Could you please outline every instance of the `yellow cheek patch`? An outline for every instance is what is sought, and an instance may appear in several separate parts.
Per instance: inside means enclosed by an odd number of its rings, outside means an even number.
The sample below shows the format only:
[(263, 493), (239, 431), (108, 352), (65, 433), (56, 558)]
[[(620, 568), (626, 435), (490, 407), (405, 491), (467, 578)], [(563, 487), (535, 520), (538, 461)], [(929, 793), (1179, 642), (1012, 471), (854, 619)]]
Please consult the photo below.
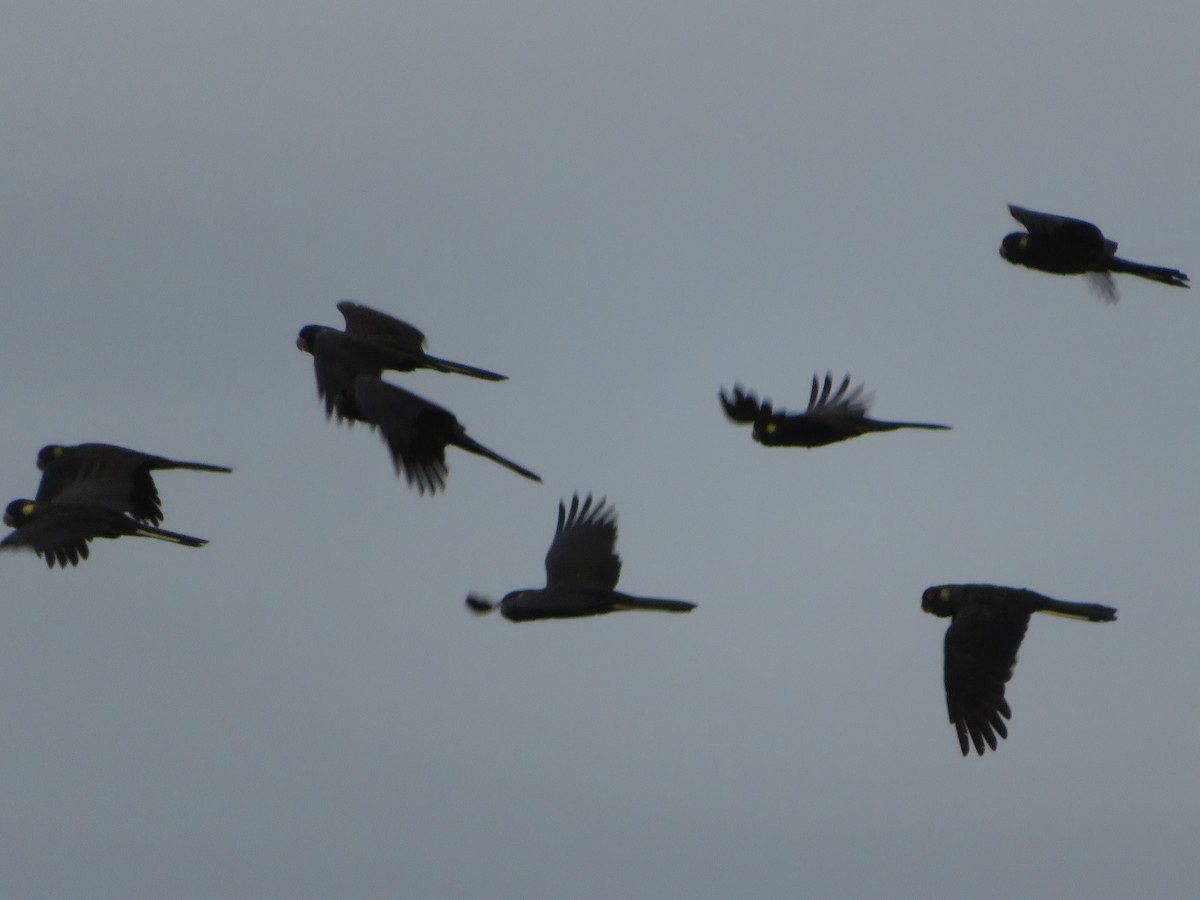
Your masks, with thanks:
[(31, 502), (30, 503), (26, 503), (21, 506), (20, 511), (22, 515), (27, 517), (32, 515), (36, 508), (36, 504)]
[(1018, 247), (1021, 249), (1025, 249), (1028, 242), (1028, 235), (1021, 235), (1018, 240)]
[(943, 587), (939, 592), (939, 598), (942, 602), (946, 602), (950, 599), (951, 591), (949, 588)]
[(767, 434), (774, 434), (777, 429), (777, 424), (773, 423), (767, 423), (765, 430)]

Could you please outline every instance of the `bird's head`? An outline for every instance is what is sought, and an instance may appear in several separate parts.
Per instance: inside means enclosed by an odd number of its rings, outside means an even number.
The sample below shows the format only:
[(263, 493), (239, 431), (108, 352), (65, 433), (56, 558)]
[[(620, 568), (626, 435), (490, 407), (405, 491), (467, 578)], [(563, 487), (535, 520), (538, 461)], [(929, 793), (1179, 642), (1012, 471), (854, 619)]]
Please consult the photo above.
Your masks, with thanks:
[(959, 603), (952, 586), (943, 585), (930, 587), (922, 594), (922, 611), (941, 617), (951, 617), (958, 611)]
[(539, 608), (542, 604), (542, 598), (546, 591), (533, 589), (523, 589), (508, 592), (497, 605), (502, 615), (511, 621), (521, 621), (533, 618), (538, 618)]
[(317, 337), (324, 327), (316, 324), (310, 324), (303, 327), (299, 333), (296, 342), (296, 346), (301, 350), (310, 354), (314, 353), (314, 346)]
[(44, 470), (62, 457), (65, 451), (64, 447), (60, 445), (47, 445), (38, 452), (37, 459), (37, 466), (39, 470)]
[(3, 520), (4, 524), (10, 527), (15, 528), (22, 526), (34, 516), (37, 506), (36, 502), (25, 499), (17, 499), (8, 504)]
[(1010, 262), (1018, 261), (1023, 257), (1028, 241), (1029, 236), (1027, 233), (1015, 232), (1005, 236), (999, 251), (1000, 257)]

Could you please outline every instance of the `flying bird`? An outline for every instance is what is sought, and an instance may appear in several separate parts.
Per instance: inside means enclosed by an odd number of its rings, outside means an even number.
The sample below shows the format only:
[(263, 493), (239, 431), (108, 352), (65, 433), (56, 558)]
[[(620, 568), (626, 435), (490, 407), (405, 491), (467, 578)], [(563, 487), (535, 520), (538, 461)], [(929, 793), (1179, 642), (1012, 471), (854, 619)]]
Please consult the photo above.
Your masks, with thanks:
[(594, 505), (590, 494), (583, 502), (575, 495), (568, 510), (560, 500), (556, 533), (545, 558), (546, 588), (511, 591), (497, 604), (476, 594), (469, 594), (466, 604), (476, 614), (485, 614), (498, 607), (504, 617), (514, 622), (551, 618), (569, 618), (598, 615), (623, 610), (654, 610), (685, 614), (697, 605), (686, 601), (638, 597), (615, 591), (622, 565), (615, 551), (617, 532), (615, 512), (603, 499)]
[(307, 325), (300, 330), (296, 343), (298, 348), (313, 355), (318, 394), (324, 402), (327, 417), (339, 414), (338, 399), (352, 391), (355, 380), (360, 375), (381, 376), (384, 371), (408, 372), (421, 369), (460, 374), (492, 381), (507, 380), (505, 375), (432, 356), (425, 352), (425, 335), (414, 326), (381, 312), (349, 300), (343, 300), (336, 304), (345, 321), (345, 330), (314, 324)]
[(89, 542), (96, 538), (114, 539), (125, 536), (153, 538), (191, 547), (204, 546), (206, 540), (161, 529), (140, 523), (129, 516), (109, 506), (75, 504), (45, 503), (20, 498), (8, 504), (3, 522), (14, 529), (0, 543), (0, 550), (29, 548), (44, 559), (49, 567), (75, 565), (89, 556)]
[(163, 518), (160, 498), (151, 470), (178, 469), (226, 473), (233, 472), (229, 467), (170, 459), (106, 443), (85, 443), (73, 446), (47, 445), (38, 452), (37, 465), (43, 473), (35, 498), (36, 502), (92, 506), (98, 505), (129, 513), (136, 521), (157, 526)]
[(731, 398), (721, 389), (720, 400), (727, 417), (736, 424), (753, 424), (753, 438), (763, 445), (812, 448), (850, 439), (868, 433), (910, 428), (948, 431), (949, 426), (936, 424), (876, 421), (867, 417), (872, 395), (865, 395), (863, 384), (852, 389), (848, 373), (835, 393), (831, 374), (827, 372), (823, 384), (814, 374), (807, 410), (803, 413), (787, 413), (786, 409), (774, 409), (769, 399), (758, 400), (754, 393), (744, 390), (739, 383), (734, 386)]
[(1126, 273), (1178, 287), (1189, 287), (1187, 275), (1175, 269), (1155, 266), (1129, 261), (1116, 256), (1117, 242), (1105, 238), (1098, 227), (1088, 221), (1029, 210), (1010, 204), (1009, 209), (1013, 217), (1027, 229), (1027, 233), (1015, 232), (1004, 237), (999, 255), (1010, 263), (1049, 273), (1063, 275), (1086, 274), (1093, 289), (1109, 304), (1117, 303), (1118, 295), (1111, 273)]
[(932, 586), (924, 591), (921, 608), (931, 614), (952, 619), (944, 638), (944, 681), (949, 720), (955, 727), (962, 754), (968, 756), (972, 742), (979, 756), (983, 754), (985, 745), (995, 752), (998, 738), (1007, 738), (1006, 719), (1011, 719), (1011, 710), (1005, 698), (1005, 686), (1012, 676), (1019, 648), (1032, 614), (1042, 612), (1093, 622), (1115, 621), (1117, 610), (1100, 604), (1058, 601), (1029, 590), (978, 584)]
[(379, 430), (388, 446), (397, 474), (403, 471), (410, 486), (415, 486), (419, 492), (434, 494), (445, 487), (447, 472), (445, 453), (447, 446), (454, 446), (491, 460), (530, 480), (541, 482), (540, 476), (489, 449), (467, 435), (464, 427), (450, 411), (406, 390), (369, 375), (360, 375), (355, 379), (351, 390), (342, 394), (336, 403), (339, 419), (362, 422)]

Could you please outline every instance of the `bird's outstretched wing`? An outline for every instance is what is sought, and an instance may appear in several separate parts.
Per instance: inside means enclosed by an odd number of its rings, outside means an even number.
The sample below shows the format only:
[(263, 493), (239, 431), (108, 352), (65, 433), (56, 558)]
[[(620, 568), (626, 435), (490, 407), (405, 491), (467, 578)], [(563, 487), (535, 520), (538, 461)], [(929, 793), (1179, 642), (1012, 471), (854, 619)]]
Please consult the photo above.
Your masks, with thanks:
[(1029, 622), (1030, 612), (1008, 604), (969, 603), (964, 603), (947, 630), (944, 642), (944, 681), (949, 718), (956, 730), (962, 753), (968, 755), (972, 742), (978, 754), (983, 755), (985, 745), (995, 751), (998, 738), (1007, 738), (1007, 727), (1004, 720), (1011, 718), (1011, 710), (1005, 698), (1005, 687), (1012, 676), (1018, 652)]
[(420, 493), (434, 494), (444, 488), (448, 470), (445, 463), (445, 449), (450, 435), (463, 430), (456, 418), (447, 410), (413, 393), (370, 376), (359, 376), (354, 382), (353, 399), (358, 418), (379, 429), (389, 449), (397, 474), (403, 471), (410, 486), (415, 486)]
[(419, 356), (423, 354), (426, 341), (425, 334), (410, 324), (382, 312), (350, 300), (342, 300), (336, 304), (345, 321), (345, 333), (364, 340)]
[(617, 531), (615, 514), (603, 498), (595, 505), (590, 494), (581, 503), (577, 493), (572, 499), (569, 511), (560, 500), (556, 533), (545, 559), (547, 589), (566, 588), (584, 588), (611, 592), (617, 585), (621, 566), (620, 559), (615, 550)]
[(832, 391), (833, 383), (831, 373), (827, 372), (822, 384), (818, 376), (814, 374), (806, 414), (813, 419), (836, 422), (866, 418), (873, 396), (865, 393), (865, 385), (860, 385), (851, 389), (851, 378), (848, 373), (836, 391)]

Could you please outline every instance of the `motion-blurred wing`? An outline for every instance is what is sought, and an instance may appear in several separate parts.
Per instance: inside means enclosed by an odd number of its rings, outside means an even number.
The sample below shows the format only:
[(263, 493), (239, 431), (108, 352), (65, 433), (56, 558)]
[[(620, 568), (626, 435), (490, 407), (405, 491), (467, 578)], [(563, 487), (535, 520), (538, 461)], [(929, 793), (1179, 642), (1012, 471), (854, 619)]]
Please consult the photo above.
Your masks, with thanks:
[(731, 392), (732, 396), (727, 396), (723, 388), (720, 392), (719, 397), (723, 409), (728, 418), (736, 424), (751, 424), (772, 414), (772, 409), (768, 398), (760, 402), (754, 392), (744, 390), (740, 384), (735, 384)]
[(444, 488), (447, 474), (445, 451), (450, 435), (462, 432), (462, 427), (449, 411), (410, 392), (371, 376), (359, 376), (354, 383), (353, 394), (355, 409), (362, 420), (379, 429), (388, 447), (398, 474), (402, 469), (410, 486), (415, 486), (420, 493), (435, 493)]
[(816, 420), (834, 423), (864, 419), (868, 412), (872, 396), (864, 393), (865, 385), (860, 385), (851, 389), (851, 379), (848, 373), (837, 390), (833, 391), (833, 382), (831, 374), (827, 372), (823, 383), (814, 374), (806, 415)]

